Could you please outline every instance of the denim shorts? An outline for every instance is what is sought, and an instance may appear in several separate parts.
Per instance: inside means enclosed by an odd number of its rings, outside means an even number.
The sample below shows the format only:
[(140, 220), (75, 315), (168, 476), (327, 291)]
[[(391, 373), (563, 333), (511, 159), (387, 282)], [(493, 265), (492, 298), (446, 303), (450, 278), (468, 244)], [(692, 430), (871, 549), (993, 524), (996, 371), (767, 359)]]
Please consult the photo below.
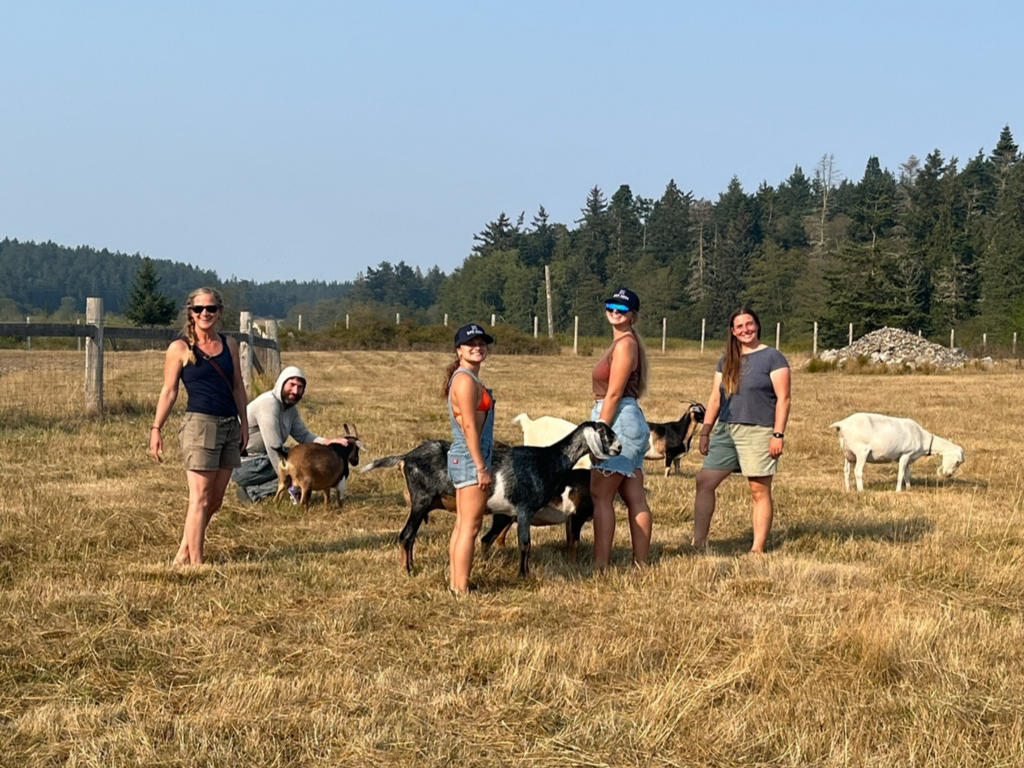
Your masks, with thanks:
[(196, 412), (186, 412), (179, 433), (179, 437), (186, 470), (201, 471), (215, 471), (221, 469), (233, 469), (241, 466), (239, 420), (235, 417), (224, 418)]
[[(456, 489), (472, 486), (478, 484), (477, 470), (473, 458), (465, 447), (461, 451), (457, 445), (453, 445), (448, 455), (448, 475)], [(490, 445), (481, 446), (485, 464), (489, 469), (492, 464), (492, 449)]]
[(773, 427), (767, 426), (727, 423), (718, 423), (709, 439), (709, 449), (702, 468), (712, 470), (728, 470), (741, 473), (744, 477), (763, 477), (773, 475), (777, 472), (778, 460), (770, 455), (769, 448)]
[[(621, 454), (599, 462), (593, 462), (592, 468), (608, 473), (618, 473), (632, 478), (635, 472), (643, 468), (644, 456), (648, 449), (650, 434), (650, 430), (636, 399), (631, 397), (624, 397), (619, 401), (618, 410), (611, 425), (622, 446)], [(595, 401), (591, 414), (591, 420), (595, 421), (600, 418), (603, 400), (599, 399)]]

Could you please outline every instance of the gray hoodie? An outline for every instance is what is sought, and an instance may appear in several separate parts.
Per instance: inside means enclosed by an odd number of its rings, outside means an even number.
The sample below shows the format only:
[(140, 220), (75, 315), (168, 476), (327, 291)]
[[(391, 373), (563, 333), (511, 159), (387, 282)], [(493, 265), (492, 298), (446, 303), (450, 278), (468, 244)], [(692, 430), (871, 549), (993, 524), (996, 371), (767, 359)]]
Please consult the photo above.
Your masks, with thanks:
[(302, 370), (295, 366), (288, 366), (282, 370), (272, 391), (265, 392), (250, 402), (247, 407), (247, 417), (249, 428), (249, 439), (247, 450), (250, 455), (266, 454), (277, 472), (279, 461), (278, 455), (268, 448), (283, 446), (286, 439), (290, 436), (298, 443), (316, 442), (323, 444), (327, 441), (309, 431), (295, 406), (287, 405), (283, 402), (282, 390), (286, 380), (293, 378), (301, 378), (305, 383), (306, 377)]

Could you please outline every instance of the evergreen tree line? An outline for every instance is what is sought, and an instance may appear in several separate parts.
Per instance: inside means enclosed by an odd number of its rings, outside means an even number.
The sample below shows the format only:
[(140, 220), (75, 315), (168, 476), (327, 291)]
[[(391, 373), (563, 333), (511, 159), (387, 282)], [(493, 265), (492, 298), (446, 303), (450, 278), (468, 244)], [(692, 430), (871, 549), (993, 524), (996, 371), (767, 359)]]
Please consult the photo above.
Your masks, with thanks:
[(756, 307), (766, 330), (781, 321), (788, 340), (808, 339), (817, 321), (823, 344), (842, 345), (852, 322), (857, 336), (887, 325), (942, 338), (955, 326), (964, 340), (986, 331), (994, 341), (1024, 330), (1024, 165), (1007, 125), (990, 155), (980, 151), (964, 165), (933, 150), (923, 161), (912, 155), (895, 173), (881, 167), (877, 157), (870, 157), (859, 181), (844, 178), (831, 155), (823, 156), (809, 176), (799, 167), (775, 188), (766, 182), (748, 194), (735, 176), (716, 201), (696, 199), (671, 180), (659, 199), (644, 198), (622, 184), (609, 199), (599, 187), (592, 188), (573, 226), (551, 222), (543, 206), (527, 225), (523, 213), (514, 222), (503, 212), (474, 236), (475, 246), (462, 265), (446, 278), (434, 269), (426, 277), (402, 263), (395, 267), (385, 262), (357, 277), (348, 302), (403, 312), (435, 322), (446, 312), (458, 323), (495, 316), (516, 327), (530, 329), (534, 314), (547, 326), (543, 266), (552, 268), (554, 325), (558, 331), (571, 331), (574, 316), (579, 316), (581, 334), (598, 335), (606, 333), (601, 301), (622, 284), (641, 295), (647, 333), (656, 335), (665, 316), (672, 336), (699, 337), (702, 319), (707, 321), (709, 335), (723, 338), (729, 313), (742, 303)]
[(86, 246), (70, 248), (50, 242), (38, 243), (6, 239), (0, 241), (0, 321), (16, 321), (30, 315), (54, 316), (55, 321), (69, 320), (84, 312), (87, 297), (103, 298), (105, 310), (116, 314), (128, 312), (131, 293), (148, 261), (156, 278), (152, 286), (179, 309), (193, 288), (211, 286), (220, 289), (232, 308), (246, 309), (257, 315), (283, 318), (296, 307), (311, 306), (324, 301), (338, 303), (353, 284), (321, 281), (299, 282), (294, 280), (259, 283), (248, 280), (221, 280), (216, 272), (188, 264), (96, 249)]
[[(845, 177), (830, 154), (822, 157), (809, 176), (799, 167), (776, 187), (765, 182), (748, 194), (735, 176), (715, 201), (696, 199), (671, 180), (657, 200), (636, 195), (624, 184), (609, 198), (596, 186), (589, 191), (578, 219), (569, 225), (550, 221), (542, 205), (527, 225), (524, 213), (513, 221), (503, 212), (475, 235), (471, 254), (450, 274), (383, 262), (360, 273), (353, 283), (217, 281), (215, 273), (162, 261), (154, 262), (161, 289), (177, 299), (201, 283), (222, 286), (235, 306), (295, 323), (301, 313), (305, 328), (320, 329), (343, 322), (345, 314), (363, 312), (435, 323), (448, 313), (451, 325), (496, 316), (512, 326), (529, 331), (537, 314), (546, 327), (544, 266), (551, 266), (555, 331), (571, 331), (575, 315), (585, 336), (606, 333), (601, 301), (622, 284), (641, 295), (647, 334), (656, 335), (665, 316), (672, 336), (697, 338), (704, 318), (710, 335), (722, 338), (729, 313), (742, 303), (756, 307), (766, 329), (782, 321), (787, 340), (808, 339), (814, 322), (819, 322), (823, 344), (842, 344), (851, 321), (858, 336), (886, 324), (939, 337), (955, 327), (968, 338), (986, 330), (994, 340), (1024, 329), (1024, 166), (1008, 125), (989, 154), (981, 151), (964, 164), (935, 150), (922, 161), (913, 155), (893, 174), (872, 156), (857, 182)], [(142, 257), (120, 257), (86, 248), (71, 249), (6, 240), (0, 243), (0, 295), (38, 306), (100, 294), (114, 310), (122, 305)], [(28, 267), (40, 255), (46, 270)]]

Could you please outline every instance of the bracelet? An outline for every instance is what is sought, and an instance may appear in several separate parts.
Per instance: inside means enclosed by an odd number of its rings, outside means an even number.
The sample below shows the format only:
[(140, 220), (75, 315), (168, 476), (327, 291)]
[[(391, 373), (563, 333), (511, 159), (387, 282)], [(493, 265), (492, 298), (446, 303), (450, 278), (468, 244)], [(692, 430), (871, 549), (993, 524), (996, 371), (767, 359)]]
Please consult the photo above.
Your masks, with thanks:
[(161, 432), (162, 428), (156, 425), (150, 427), (150, 431), (155, 430), (156, 430), (159, 432)]
[(780, 432), (773, 432), (772, 435), (773, 438), (783, 439), (785, 437), (784, 433)]

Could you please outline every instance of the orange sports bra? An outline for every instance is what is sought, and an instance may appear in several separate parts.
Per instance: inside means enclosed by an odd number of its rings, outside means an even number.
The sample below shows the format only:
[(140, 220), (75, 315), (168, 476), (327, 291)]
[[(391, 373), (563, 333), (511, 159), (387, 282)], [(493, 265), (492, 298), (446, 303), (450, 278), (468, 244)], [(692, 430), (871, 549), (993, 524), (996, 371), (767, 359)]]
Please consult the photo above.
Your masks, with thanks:
[(479, 412), (487, 412), (493, 407), (493, 399), (489, 391), (485, 388), (483, 388), (483, 393), (479, 404), (476, 410)]
[[(489, 412), (493, 406), (493, 398), (490, 392), (476, 376), (472, 377), (481, 385), (482, 395), (479, 403), (476, 409), (477, 412)], [(453, 413), (457, 418), (461, 418), (461, 413), (455, 409), (454, 404), (452, 404), (452, 409)]]

